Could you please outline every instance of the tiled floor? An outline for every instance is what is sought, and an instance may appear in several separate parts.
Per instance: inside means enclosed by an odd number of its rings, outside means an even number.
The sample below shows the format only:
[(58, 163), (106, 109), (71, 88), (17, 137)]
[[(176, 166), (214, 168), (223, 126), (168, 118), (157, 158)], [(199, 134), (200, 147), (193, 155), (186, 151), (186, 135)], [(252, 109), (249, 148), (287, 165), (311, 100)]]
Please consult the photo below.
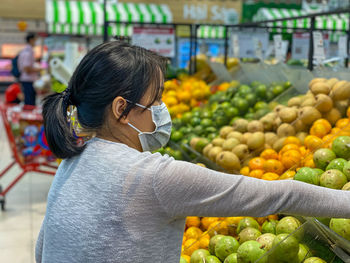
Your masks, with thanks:
[[(6, 211), (0, 211), (0, 263), (35, 263), (34, 256), (35, 244), (45, 212), (46, 206), (46, 199), (49, 188), (53, 178), (52, 176), (44, 175), (33, 173), (29, 173), (24, 176), (22, 180), (10, 190), (6, 197)], [(7, 142), (7, 138), (2, 127), (2, 121), (0, 118), (0, 170), (9, 163), (11, 156)], [(10, 172), (0, 179), (0, 185), (5, 186), (21, 171), (18, 167), (14, 167)]]

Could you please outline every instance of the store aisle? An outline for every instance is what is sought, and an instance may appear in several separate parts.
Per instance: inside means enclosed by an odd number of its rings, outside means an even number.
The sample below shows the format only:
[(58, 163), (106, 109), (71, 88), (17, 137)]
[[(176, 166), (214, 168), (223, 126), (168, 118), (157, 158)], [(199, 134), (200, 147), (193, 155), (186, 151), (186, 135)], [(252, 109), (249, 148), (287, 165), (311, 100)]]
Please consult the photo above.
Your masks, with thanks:
[[(0, 211), (0, 262), (13, 263), (31, 263), (35, 262), (34, 257), (34, 252), (35, 244), (46, 209), (46, 199), (53, 177), (34, 173), (28, 173), (23, 178), (16, 186), (10, 190), (6, 197), (6, 212)], [(0, 170), (7, 165), (11, 156), (8, 146), (7, 139), (2, 126), (0, 128)], [(0, 180), (1, 186), (6, 186), (19, 172), (19, 168), (15, 167)], [(1, 126), (2, 120), (0, 119)]]

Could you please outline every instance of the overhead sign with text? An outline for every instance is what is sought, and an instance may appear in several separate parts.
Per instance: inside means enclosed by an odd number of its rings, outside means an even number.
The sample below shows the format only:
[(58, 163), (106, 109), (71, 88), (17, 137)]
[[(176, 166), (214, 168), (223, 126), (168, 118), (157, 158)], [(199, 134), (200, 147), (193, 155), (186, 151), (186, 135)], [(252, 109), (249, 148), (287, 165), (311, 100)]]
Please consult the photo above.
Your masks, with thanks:
[(175, 32), (173, 28), (152, 28), (134, 27), (133, 30), (132, 40), (132, 44), (135, 45), (140, 46), (166, 57), (175, 57)]

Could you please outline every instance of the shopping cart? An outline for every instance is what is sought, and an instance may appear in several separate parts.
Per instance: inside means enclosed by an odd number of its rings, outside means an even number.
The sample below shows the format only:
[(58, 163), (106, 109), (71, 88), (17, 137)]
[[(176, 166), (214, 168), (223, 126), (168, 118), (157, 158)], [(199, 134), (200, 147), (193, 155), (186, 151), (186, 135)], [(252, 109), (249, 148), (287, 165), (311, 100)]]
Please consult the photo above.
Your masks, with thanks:
[(9, 190), (16, 185), (27, 172), (35, 172), (48, 175), (55, 175), (55, 171), (57, 168), (56, 160), (49, 149), (44, 132), (43, 125), (43, 120), (40, 107), (16, 105), (7, 105), (0, 103), (0, 110), (1, 116), (11, 152), (11, 161), (0, 173), (0, 179), (12, 169), (16, 164), (20, 167), (21, 171), (8, 186), (4, 188), (0, 185), (0, 200), (1, 210), (5, 210), (5, 197)]

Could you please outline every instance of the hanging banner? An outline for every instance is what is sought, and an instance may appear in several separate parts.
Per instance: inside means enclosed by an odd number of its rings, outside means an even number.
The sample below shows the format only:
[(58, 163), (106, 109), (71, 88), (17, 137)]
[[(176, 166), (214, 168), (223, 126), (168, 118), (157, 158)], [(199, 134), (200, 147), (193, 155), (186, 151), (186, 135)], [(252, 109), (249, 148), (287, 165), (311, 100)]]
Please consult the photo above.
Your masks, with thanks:
[(341, 36), (340, 37), (338, 43), (338, 56), (342, 58), (347, 58), (348, 56), (348, 48), (347, 50), (348, 39), (347, 35), (343, 35)]
[(175, 57), (175, 32), (173, 28), (154, 28), (134, 27), (133, 30), (132, 40), (132, 44), (135, 45), (140, 46), (166, 57)]

